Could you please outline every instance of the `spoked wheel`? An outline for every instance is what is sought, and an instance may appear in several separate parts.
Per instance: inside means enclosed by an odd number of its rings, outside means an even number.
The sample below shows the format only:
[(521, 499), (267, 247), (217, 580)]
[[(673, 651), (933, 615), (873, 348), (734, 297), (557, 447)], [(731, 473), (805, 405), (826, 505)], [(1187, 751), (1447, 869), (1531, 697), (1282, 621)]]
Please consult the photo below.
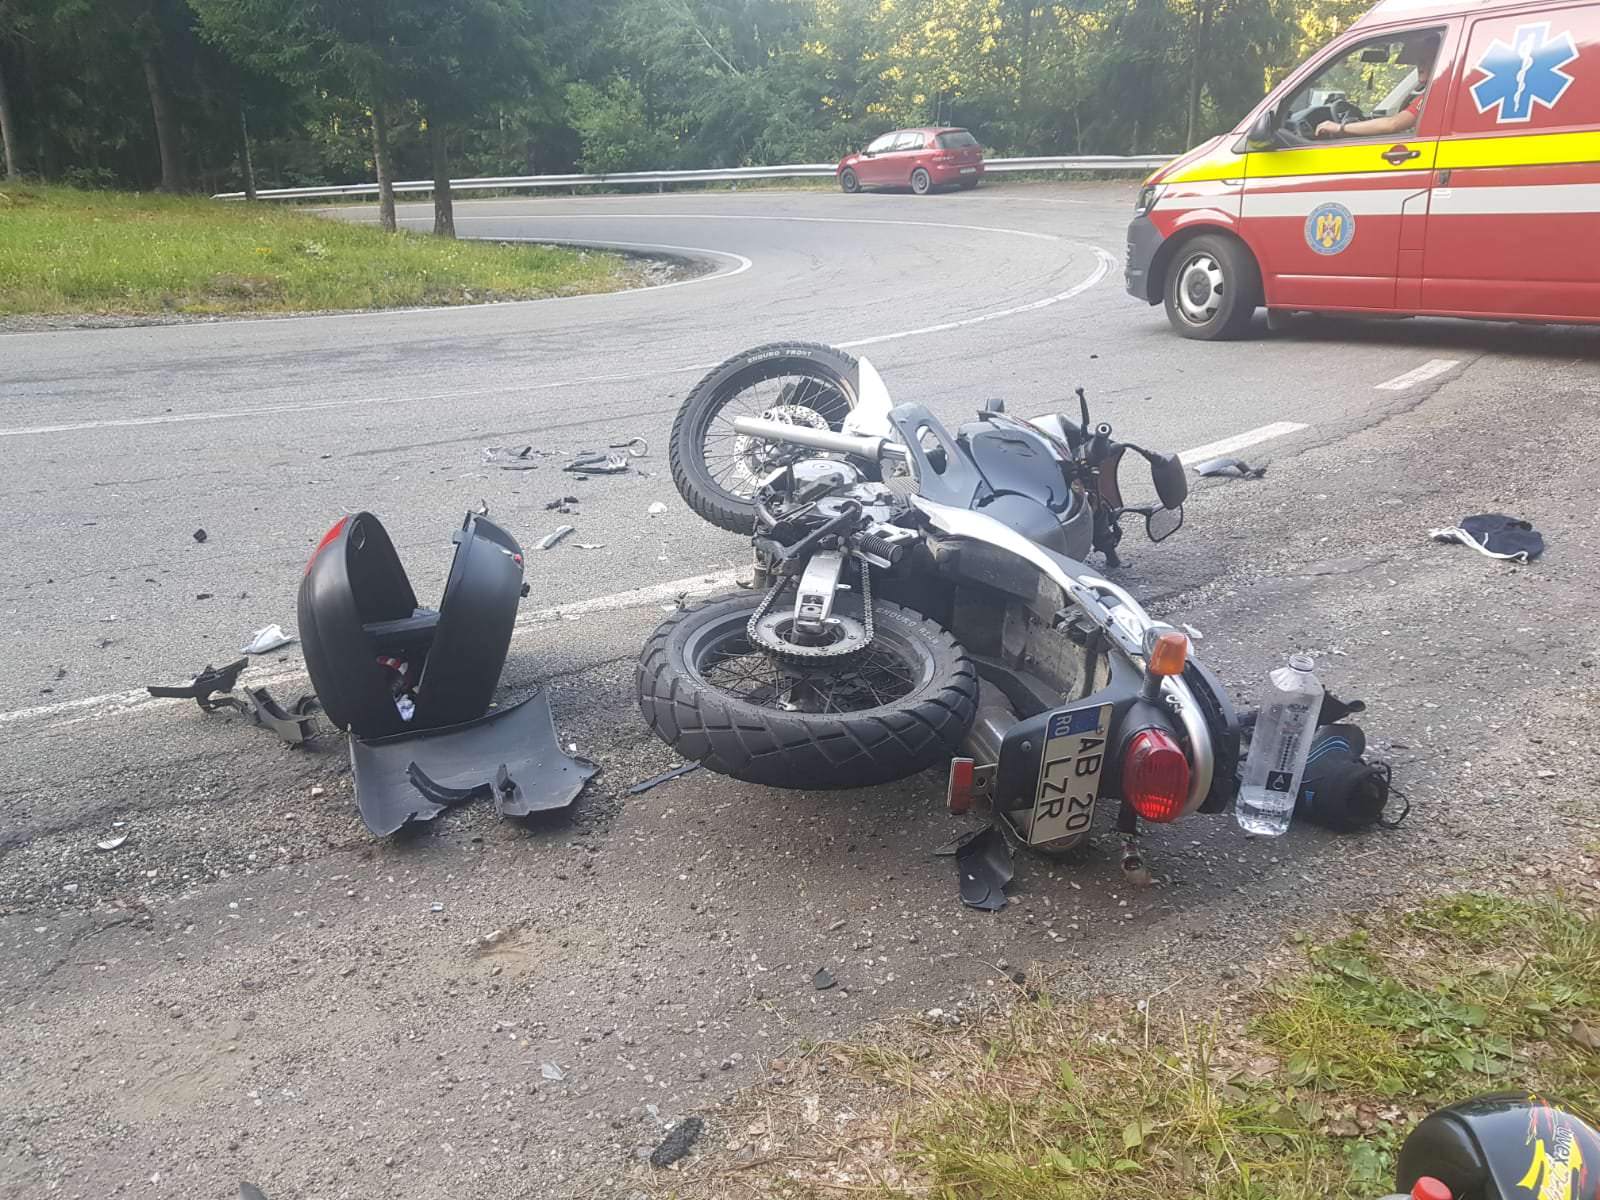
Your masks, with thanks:
[(846, 193), (853, 194), (859, 192), (861, 185), (857, 174), (852, 168), (846, 168), (840, 173), (839, 182), (842, 190)]
[(720, 364), (697, 385), (682, 404), (672, 430), (669, 459), (674, 481), (681, 495), (694, 511), (711, 523), (732, 532), (748, 534), (754, 530), (755, 512), (752, 498), (762, 480), (774, 470), (804, 453), (740, 435), (732, 423), (741, 416), (758, 417), (837, 432), (859, 396), (858, 362), (853, 356), (828, 346), (806, 343), (781, 343), (751, 349)]
[(913, 172), (910, 178), (910, 185), (913, 192), (918, 195), (927, 195), (932, 189), (932, 178), (926, 169), (918, 167)]
[(768, 618), (768, 634), (792, 644), (782, 656), (752, 642), (749, 625), (763, 597), (743, 594), (676, 615), (661, 626), (646, 645), (637, 674), (641, 710), (656, 733), (686, 759), (700, 761), (718, 773), (769, 786), (832, 789), (866, 786), (906, 777), (955, 755), (974, 718), (978, 681), (970, 659), (948, 631), (907, 608), (874, 601), (872, 642), (859, 651), (836, 654), (841, 639), (860, 635), (865, 625), (856, 597), (841, 600), (837, 631), (813, 644), (792, 636), (784, 615)]

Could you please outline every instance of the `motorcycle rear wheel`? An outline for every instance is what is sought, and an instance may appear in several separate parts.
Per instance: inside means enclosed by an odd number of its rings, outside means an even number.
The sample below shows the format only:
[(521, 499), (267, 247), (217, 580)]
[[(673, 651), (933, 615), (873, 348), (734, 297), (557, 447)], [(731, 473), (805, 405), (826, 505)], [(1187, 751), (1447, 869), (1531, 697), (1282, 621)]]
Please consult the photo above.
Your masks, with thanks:
[(805, 667), (786, 666), (751, 645), (745, 630), (762, 597), (747, 593), (714, 601), (668, 618), (647, 641), (636, 673), (641, 712), (655, 733), (682, 757), (733, 778), (766, 786), (830, 790), (870, 786), (908, 777), (957, 755), (974, 718), (978, 687), (975, 666), (951, 633), (914, 611), (881, 601), (873, 602), (874, 640), (866, 652)]
[(764, 345), (735, 355), (709, 372), (688, 395), (675, 418), (669, 445), (669, 461), (675, 485), (686, 502), (699, 515), (718, 528), (747, 535), (755, 530), (755, 510), (753, 500), (761, 470), (758, 445), (735, 433), (731, 422), (739, 416), (759, 417), (774, 410), (785, 419), (838, 431), (860, 394), (858, 361), (846, 352), (821, 344), (789, 342)]

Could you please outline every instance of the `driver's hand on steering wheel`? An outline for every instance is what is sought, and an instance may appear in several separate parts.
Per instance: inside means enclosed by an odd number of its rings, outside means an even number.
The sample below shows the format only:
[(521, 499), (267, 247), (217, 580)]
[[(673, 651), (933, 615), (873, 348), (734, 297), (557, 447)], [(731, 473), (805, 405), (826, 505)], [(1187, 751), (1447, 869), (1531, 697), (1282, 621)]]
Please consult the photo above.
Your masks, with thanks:
[(1318, 138), (1343, 136), (1344, 128), (1339, 121), (1325, 120), (1317, 125), (1315, 132)]

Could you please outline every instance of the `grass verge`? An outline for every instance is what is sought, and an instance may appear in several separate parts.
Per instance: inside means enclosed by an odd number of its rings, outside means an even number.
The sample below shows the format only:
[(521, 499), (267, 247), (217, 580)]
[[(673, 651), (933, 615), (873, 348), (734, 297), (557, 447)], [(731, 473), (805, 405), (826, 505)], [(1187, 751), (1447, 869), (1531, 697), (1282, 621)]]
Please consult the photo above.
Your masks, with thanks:
[(619, 290), (637, 283), (640, 270), (619, 256), (551, 247), (452, 242), (409, 233), (386, 235), (368, 227), (322, 219), (293, 209), (188, 198), (28, 186), (0, 188), (0, 315), (114, 315), (277, 313), (381, 308), (537, 298)]
[(709, 1157), (685, 1177), (673, 1195), (861, 1196), (1065, 1200), (1203, 1197), (1219, 1200), (1303, 1200), (1382, 1195), (1392, 1186), (1394, 1154), (1416, 1120), (1437, 1105), (1505, 1087), (1532, 1087), (1584, 1104), (1600, 1094), (1600, 893), (1580, 888), (1574, 893), (1513, 898), (1461, 893), (1307, 949), (1302, 966), (1234, 1002), (1129, 1009), (1126, 1003), (1062, 1004), (1043, 991), (1024, 994), (1008, 1010), (954, 1031), (922, 1020), (867, 1042), (824, 1046), (786, 1069), (791, 1120), (786, 1135), (767, 1095), (741, 1162)]

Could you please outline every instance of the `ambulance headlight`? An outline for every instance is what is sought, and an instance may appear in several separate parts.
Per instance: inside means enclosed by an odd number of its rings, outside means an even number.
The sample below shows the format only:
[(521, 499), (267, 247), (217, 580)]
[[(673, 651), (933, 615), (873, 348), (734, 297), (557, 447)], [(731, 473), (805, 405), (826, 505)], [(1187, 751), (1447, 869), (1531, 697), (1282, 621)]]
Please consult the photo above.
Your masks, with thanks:
[(1156, 204), (1167, 189), (1166, 184), (1146, 184), (1141, 188), (1136, 201), (1136, 213), (1141, 215), (1151, 210)]

